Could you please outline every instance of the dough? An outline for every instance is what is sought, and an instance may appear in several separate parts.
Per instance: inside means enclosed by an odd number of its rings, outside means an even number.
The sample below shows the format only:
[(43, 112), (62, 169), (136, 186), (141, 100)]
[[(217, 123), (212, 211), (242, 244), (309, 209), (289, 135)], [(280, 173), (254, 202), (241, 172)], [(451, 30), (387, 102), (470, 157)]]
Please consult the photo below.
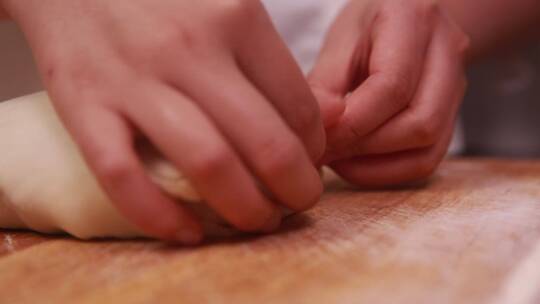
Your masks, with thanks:
[[(117, 212), (100, 187), (85, 163), (76, 146), (59, 120), (45, 91), (0, 103), (0, 228), (17, 228), (30, 229), (44, 233), (56, 233), (65, 232), (82, 239), (102, 237), (114, 237), (123, 238), (144, 236), (144, 234), (129, 223)], [(200, 201), (199, 197), (188, 181), (169, 163), (149, 148), (141, 156), (152, 179), (166, 193), (191, 209), (201, 218), (207, 235), (214, 236), (228, 235), (234, 232), (213, 211)]]

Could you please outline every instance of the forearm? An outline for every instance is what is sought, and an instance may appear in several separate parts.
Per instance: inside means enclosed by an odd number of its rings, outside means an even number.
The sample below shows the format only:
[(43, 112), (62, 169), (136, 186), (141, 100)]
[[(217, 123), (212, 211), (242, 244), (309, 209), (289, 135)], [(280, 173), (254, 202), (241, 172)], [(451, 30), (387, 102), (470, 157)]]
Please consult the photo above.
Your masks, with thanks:
[(503, 0), (440, 0), (441, 4), (447, 9), (454, 19), (471, 38), (471, 48), (469, 58), (473, 61), (478, 58), (506, 47), (509, 47), (513, 43), (535, 34), (540, 34), (540, 1), (536, 0), (517, 0), (513, 1)]

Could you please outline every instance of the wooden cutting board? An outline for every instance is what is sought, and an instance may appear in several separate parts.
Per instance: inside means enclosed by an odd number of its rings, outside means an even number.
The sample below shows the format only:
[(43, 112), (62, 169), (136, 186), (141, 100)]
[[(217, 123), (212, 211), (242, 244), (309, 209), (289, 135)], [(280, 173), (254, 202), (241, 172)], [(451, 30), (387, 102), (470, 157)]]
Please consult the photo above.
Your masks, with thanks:
[(169, 247), (158, 242), (142, 241), (108, 241), (82, 242), (67, 238), (46, 238), (28, 233), (0, 231), (0, 303), (292, 303), (496, 303), (527, 304), (540, 303), (540, 161), (455, 160), (446, 162), (432, 181), (423, 188), (385, 191), (356, 191), (336, 179), (332, 180), (320, 204), (305, 215), (290, 217), (281, 233), (266, 237), (246, 237), (228, 240), (215, 240), (197, 248)]

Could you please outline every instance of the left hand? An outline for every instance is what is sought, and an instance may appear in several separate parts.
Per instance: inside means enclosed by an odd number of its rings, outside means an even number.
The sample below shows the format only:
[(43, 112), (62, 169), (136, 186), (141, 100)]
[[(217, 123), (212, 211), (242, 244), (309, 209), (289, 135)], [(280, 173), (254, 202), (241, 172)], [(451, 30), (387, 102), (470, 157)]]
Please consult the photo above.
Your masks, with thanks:
[(431, 175), (446, 153), (453, 131), (458, 109), (466, 88), (465, 65), (465, 53), (469, 45), (468, 37), (449, 18), (438, 4), (431, 0), (352, 0), (341, 13), (330, 30), (318, 61), (308, 79), (319, 101), (328, 134), (328, 149), (324, 159), (335, 171), (349, 181), (361, 186), (381, 186), (399, 184), (422, 179)]

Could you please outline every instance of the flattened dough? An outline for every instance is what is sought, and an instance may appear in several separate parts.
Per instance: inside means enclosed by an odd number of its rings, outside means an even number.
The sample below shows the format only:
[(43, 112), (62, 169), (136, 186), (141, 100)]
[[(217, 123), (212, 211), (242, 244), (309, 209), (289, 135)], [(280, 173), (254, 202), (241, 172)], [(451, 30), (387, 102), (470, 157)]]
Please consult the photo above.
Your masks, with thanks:
[[(64, 128), (51, 105), (46, 92), (42, 92), (0, 103), (0, 228), (18, 228), (29, 229), (45, 233), (56, 233), (65, 232), (82, 239), (106, 237), (130, 238), (144, 235), (121, 216), (109, 201), (85, 163), (76, 146)], [(184, 176), (166, 161), (150, 151), (141, 156), (150, 175), (163, 191), (187, 205), (201, 218), (207, 235), (216, 236), (228, 235), (234, 232), (204, 204)]]

